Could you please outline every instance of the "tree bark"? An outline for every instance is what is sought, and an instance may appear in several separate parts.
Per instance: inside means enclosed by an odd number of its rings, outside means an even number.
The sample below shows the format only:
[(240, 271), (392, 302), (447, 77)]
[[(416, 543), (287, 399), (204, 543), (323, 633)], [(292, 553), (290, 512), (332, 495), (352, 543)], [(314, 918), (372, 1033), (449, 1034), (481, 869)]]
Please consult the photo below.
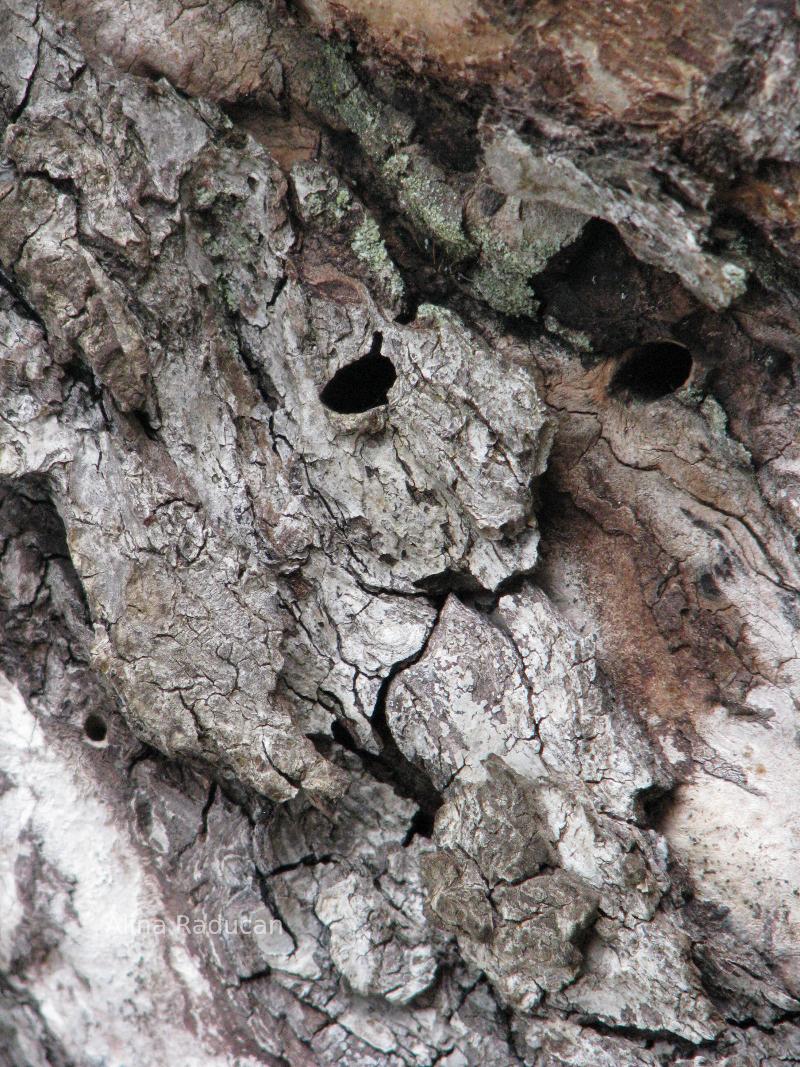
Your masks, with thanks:
[(558, 3), (255, 2), (0, 0), (0, 866), (0, 1065), (11, 1067), (126, 1065), (549, 1065), (774, 1064), (800, 1061), (800, 853), (797, 828), (800, 671), (800, 386), (798, 18), (790, 2)]

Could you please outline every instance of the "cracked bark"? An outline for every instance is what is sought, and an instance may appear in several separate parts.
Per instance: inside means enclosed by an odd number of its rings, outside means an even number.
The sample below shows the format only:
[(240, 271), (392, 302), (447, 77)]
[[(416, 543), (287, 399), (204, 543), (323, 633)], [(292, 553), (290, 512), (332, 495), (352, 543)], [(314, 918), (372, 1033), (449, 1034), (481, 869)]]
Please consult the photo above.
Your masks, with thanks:
[(764, 1064), (800, 1061), (796, 808), (800, 497), (798, 487), (797, 21), (789, 3), (684, 4), (679, 13), (645, 0), (600, 15), (585, 4), (256, 3), (0, 0), (0, 582), (2, 701), (0, 760), (0, 1064), (11, 1067), (182, 1062), (200, 1065)]

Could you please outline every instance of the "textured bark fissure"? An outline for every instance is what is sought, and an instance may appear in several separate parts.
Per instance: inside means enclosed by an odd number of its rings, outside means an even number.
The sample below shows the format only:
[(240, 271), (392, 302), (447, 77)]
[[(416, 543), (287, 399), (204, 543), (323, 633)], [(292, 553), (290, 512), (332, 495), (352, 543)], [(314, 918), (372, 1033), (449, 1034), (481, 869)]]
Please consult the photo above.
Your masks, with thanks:
[(7, 913), (0, 923), (0, 1058), (12, 1067), (100, 1063), (134, 1049), (143, 1066), (182, 1056), (199, 1065), (631, 1065), (794, 1062), (799, 1056), (795, 833), (784, 817), (800, 802), (793, 771), (800, 689), (796, 375), (798, 349), (796, 95), (799, 29), (787, 5), (685, 5), (679, 22), (644, 0), (629, 17), (577, 4), (368, 5), (361, 1), (180, 6), (148, 0), (137, 11), (100, 0), (0, 0), (0, 615), (2, 640), (0, 798)]

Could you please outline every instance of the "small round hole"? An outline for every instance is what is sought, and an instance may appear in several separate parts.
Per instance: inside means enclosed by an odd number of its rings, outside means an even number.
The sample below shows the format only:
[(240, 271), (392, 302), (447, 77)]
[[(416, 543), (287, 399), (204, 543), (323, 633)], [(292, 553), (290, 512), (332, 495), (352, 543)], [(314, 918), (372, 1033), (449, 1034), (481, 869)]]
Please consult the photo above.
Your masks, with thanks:
[(107, 725), (103, 718), (96, 714), (90, 713), (86, 718), (84, 722), (84, 733), (88, 740), (95, 744), (100, 744), (106, 740), (107, 734)]
[(332, 411), (343, 414), (360, 413), (387, 403), (389, 391), (396, 380), (397, 375), (391, 360), (380, 354), (383, 340), (382, 334), (376, 331), (369, 353), (339, 369), (320, 393), (320, 401)]
[(692, 357), (687, 347), (674, 341), (663, 340), (645, 343), (627, 351), (610, 384), (610, 392), (615, 393), (625, 392), (642, 401), (653, 401), (672, 393), (682, 386), (688, 379), (692, 369)]

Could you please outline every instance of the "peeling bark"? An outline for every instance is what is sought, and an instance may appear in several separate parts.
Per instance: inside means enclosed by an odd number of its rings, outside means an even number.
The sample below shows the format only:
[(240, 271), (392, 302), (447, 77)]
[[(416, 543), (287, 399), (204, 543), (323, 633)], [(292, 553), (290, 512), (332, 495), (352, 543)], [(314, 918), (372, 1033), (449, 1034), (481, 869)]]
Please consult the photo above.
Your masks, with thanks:
[(772, 1064), (800, 1061), (796, 810), (800, 603), (798, 459), (797, 22), (789, 3), (685, 4), (679, 12), (644, 0), (604, 14), (582, 4), (258, 3), (0, 1), (0, 719), (0, 1063), (14, 1067), (183, 1062), (200, 1065), (549, 1065)]

